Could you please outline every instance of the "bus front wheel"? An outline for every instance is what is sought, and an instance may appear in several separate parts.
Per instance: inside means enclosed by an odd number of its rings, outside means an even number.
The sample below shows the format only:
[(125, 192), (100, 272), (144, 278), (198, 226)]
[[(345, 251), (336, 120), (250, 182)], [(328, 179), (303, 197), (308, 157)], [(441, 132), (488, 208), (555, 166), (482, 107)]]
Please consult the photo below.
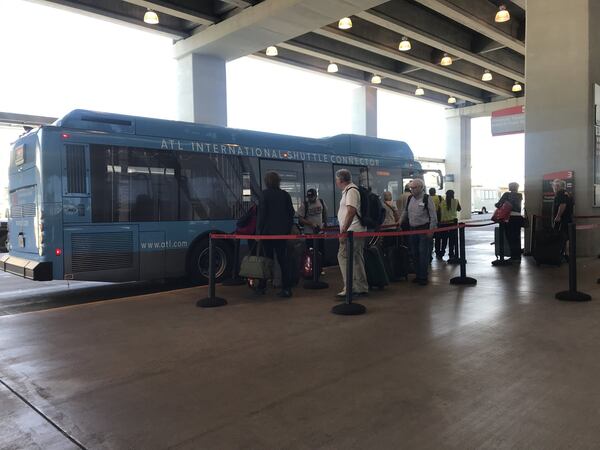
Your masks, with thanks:
[[(196, 244), (190, 254), (189, 263), (189, 274), (192, 281), (202, 283), (207, 283), (209, 274), (209, 253), (208, 240), (206, 239)], [(214, 243), (215, 257), (215, 277), (218, 282), (224, 275), (228, 274), (231, 268), (232, 259), (231, 250), (226, 243), (217, 241)]]

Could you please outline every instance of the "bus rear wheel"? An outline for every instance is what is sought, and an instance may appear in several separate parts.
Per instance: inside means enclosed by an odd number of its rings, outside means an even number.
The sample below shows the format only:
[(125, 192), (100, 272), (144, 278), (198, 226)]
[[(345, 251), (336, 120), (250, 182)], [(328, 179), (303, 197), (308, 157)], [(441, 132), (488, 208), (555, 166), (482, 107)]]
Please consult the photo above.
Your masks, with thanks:
[(481, 212), (481, 214), (485, 214), (487, 213), (487, 209), (484, 207), (482, 207)]
[[(209, 251), (208, 240), (206, 239), (195, 245), (190, 254), (189, 263), (189, 274), (192, 281), (202, 283), (207, 283), (209, 275)], [(232, 260), (231, 250), (225, 242), (214, 242), (215, 260), (215, 279), (219, 281), (230, 272), (231, 268)]]

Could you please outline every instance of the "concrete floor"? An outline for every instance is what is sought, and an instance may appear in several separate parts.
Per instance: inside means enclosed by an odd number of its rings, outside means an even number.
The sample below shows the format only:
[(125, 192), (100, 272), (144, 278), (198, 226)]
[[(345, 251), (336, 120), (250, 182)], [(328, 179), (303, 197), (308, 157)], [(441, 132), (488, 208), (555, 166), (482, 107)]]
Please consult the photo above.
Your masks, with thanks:
[[(434, 262), (432, 283), (424, 288), (403, 281), (362, 301), (369, 313), (359, 317), (340, 317), (329, 313), (338, 284), (334, 282), (328, 291), (313, 292), (296, 289), (294, 299), (254, 298), (245, 287), (218, 289), (231, 303), (224, 308), (204, 310), (193, 306), (207, 288), (192, 288), (0, 317), (0, 380), (21, 396), (22, 400), (0, 384), (0, 448), (222, 449), (511, 448), (536, 449), (559, 448), (599, 448), (600, 390), (596, 384), (600, 376), (600, 310), (599, 259), (579, 260), (580, 289), (594, 296), (595, 301), (579, 304), (557, 302), (553, 293), (566, 287), (567, 268), (537, 268), (529, 258), (518, 267), (492, 268), (489, 233), (473, 231), (468, 252), (468, 274), (479, 279), (477, 287), (454, 287), (446, 282), (458, 269)], [(330, 282), (339, 279), (334, 269), (326, 277)]]

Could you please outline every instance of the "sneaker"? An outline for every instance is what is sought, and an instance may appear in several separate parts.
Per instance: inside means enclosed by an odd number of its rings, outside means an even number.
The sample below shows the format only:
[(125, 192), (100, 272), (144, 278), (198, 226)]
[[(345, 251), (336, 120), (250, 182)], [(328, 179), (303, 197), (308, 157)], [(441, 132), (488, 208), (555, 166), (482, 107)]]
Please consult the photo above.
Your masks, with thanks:
[(292, 293), (290, 289), (282, 289), (277, 295), (280, 297), (284, 298), (288, 298), (292, 297)]
[(356, 292), (352, 294), (354, 295), (352, 296), (359, 297), (364, 297), (369, 296), (369, 292)]
[(338, 298), (345, 298), (346, 296), (346, 292), (344, 291), (342, 291), (336, 294), (337, 299)]
[(509, 258), (506, 260), (512, 263), (521, 263), (521, 258), (511, 258), (513, 257)]

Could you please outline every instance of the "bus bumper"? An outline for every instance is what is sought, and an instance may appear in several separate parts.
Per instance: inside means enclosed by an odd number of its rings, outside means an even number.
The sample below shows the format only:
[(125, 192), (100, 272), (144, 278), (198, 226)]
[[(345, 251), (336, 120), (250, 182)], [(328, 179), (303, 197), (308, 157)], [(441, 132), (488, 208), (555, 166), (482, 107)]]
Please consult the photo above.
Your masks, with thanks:
[(0, 270), (29, 279), (37, 281), (49, 281), (53, 279), (52, 268), (52, 262), (42, 262), (11, 256), (7, 254), (0, 257)]

